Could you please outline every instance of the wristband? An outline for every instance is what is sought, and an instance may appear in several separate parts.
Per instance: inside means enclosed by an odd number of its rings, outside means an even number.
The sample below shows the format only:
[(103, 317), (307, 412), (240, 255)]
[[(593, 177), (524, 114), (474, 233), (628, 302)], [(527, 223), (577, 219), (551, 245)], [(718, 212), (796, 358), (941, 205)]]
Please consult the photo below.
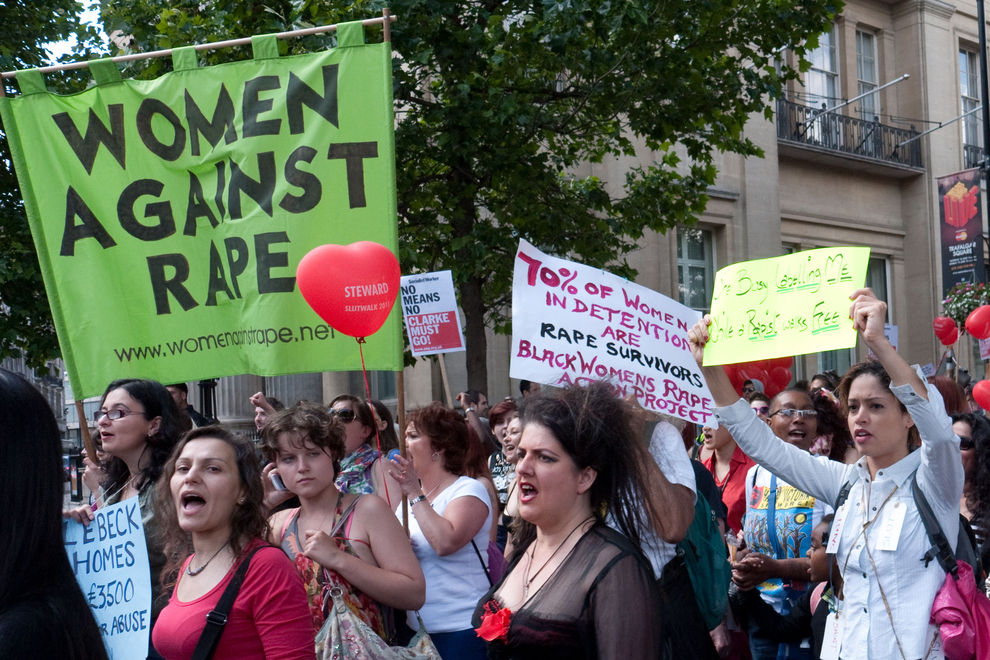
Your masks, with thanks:
[(414, 506), (419, 503), (428, 499), (425, 494), (420, 494), (420, 495), (410, 500), (410, 507)]
[(473, 406), (469, 406), (466, 410), (466, 412), (475, 412), (476, 410), (477, 409)]

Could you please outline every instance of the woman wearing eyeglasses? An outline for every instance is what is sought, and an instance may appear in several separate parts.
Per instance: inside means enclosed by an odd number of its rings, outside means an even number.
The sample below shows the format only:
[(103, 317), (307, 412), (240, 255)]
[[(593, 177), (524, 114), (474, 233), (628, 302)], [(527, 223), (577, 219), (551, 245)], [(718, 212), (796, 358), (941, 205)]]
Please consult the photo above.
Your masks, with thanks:
[[(168, 594), (162, 594), (160, 574), (166, 560), (158, 538), (153, 503), (154, 488), (180, 435), (179, 416), (171, 396), (162, 384), (152, 380), (124, 379), (112, 382), (105, 391), (100, 408), (94, 415), (104, 452), (110, 456), (98, 500), (108, 506), (138, 496), (146, 538), (151, 575), (152, 601), (152, 623), (167, 602)], [(63, 514), (87, 525), (95, 517), (90, 506), (85, 505)]]
[[(748, 493), (743, 531), (747, 548), (733, 565), (733, 580), (743, 589), (758, 588), (763, 599), (780, 614), (786, 614), (806, 591), (810, 561), (806, 558), (814, 528), (831, 509), (827, 504), (779, 478), (764, 467), (755, 464), (746, 475), (744, 490)], [(817, 411), (809, 394), (804, 389), (788, 389), (772, 397), (766, 421), (774, 435), (805, 452), (809, 451), (819, 434)], [(750, 635), (750, 645), (754, 660), (783, 658), (794, 659), (810, 658), (810, 647), (799, 644), (779, 644), (775, 639), (765, 638), (754, 631)], [(743, 445), (741, 439), (736, 437), (737, 444)]]
[(387, 435), (381, 434), (382, 447), (379, 452), (375, 430), (376, 422), (370, 406), (356, 397), (348, 394), (338, 395), (331, 403), (329, 413), (343, 423), (345, 430), (345, 457), (340, 463), (340, 471), (337, 476), (336, 487), (342, 492), (350, 494), (375, 494), (386, 500), (392, 508), (401, 497), (398, 484), (388, 474), (386, 462), (382, 455), (397, 447), (386, 446)]
[[(837, 391), (851, 434), (862, 458), (853, 465), (813, 458), (808, 453), (776, 440), (738, 400), (722, 368), (701, 367), (714, 399), (716, 418), (729, 427), (737, 441), (757, 462), (823, 501), (836, 502), (848, 483), (847, 497), (836, 515), (830, 538), (843, 581), (843, 593), (835, 620), (837, 641), (829, 650), (832, 657), (854, 660), (862, 658), (937, 659), (944, 657), (929, 616), (935, 596), (947, 576), (937, 561), (921, 561), (931, 545), (912, 493), (915, 480), (948, 540), (959, 538), (959, 504), (964, 478), (959, 442), (938, 390), (929, 384), (901, 358), (883, 334), (887, 306), (867, 288), (852, 292), (849, 317), (866, 346), (878, 359), (857, 364), (846, 375)], [(688, 333), (692, 354), (701, 365), (711, 317), (703, 318)]]

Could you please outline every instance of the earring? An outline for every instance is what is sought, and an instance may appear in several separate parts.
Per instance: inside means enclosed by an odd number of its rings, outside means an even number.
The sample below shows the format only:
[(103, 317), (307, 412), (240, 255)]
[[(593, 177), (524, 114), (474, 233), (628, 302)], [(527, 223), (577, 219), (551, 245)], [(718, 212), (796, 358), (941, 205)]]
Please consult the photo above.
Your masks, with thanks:
[(431, 458), (433, 461), (437, 461), (439, 457), (439, 452), (433, 452), (431, 456)]
[(242, 497), (238, 499), (237, 503), (238, 505), (242, 505), (245, 503), (246, 499), (243, 497)]

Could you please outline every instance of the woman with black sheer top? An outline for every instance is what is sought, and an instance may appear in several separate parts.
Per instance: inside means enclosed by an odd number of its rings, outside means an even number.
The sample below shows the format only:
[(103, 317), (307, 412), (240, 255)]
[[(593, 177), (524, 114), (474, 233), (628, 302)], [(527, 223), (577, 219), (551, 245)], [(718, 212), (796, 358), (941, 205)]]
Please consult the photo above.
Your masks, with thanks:
[[(523, 430), (518, 452), (519, 515), (525, 522), (508, 573), (481, 599), (472, 620), (480, 637), (489, 642), (488, 658), (595, 658), (654, 659), (662, 657), (658, 597), (651, 567), (640, 552), (638, 531), (656, 517), (646, 493), (648, 456), (630, 427), (631, 411), (604, 383), (583, 387), (572, 387), (552, 395), (541, 394), (526, 401), (522, 410)], [(626, 536), (607, 527), (602, 520), (606, 508)]]

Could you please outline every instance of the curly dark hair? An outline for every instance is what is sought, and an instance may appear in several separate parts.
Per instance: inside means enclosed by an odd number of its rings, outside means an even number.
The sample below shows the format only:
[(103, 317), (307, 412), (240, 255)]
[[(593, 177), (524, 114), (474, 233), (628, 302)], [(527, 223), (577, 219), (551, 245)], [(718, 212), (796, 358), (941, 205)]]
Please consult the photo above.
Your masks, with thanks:
[(829, 395), (820, 391), (816, 391), (811, 394), (812, 405), (817, 412), (817, 430), (820, 435), (827, 435), (831, 437), (831, 445), (828, 456), (832, 460), (842, 463), (848, 450), (853, 444), (847, 421), (843, 417), (839, 406), (833, 402)]
[[(653, 464), (653, 460), (636, 434), (631, 423), (634, 415), (629, 405), (617, 397), (611, 385), (600, 382), (585, 386), (573, 386), (551, 393), (542, 391), (524, 400), (520, 413), (524, 427), (533, 422), (550, 430), (580, 470), (590, 466), (598, 473), (590, 490), (591, 508), (600, 519), (606, 512), (614, 518), (620, 531), (639, 547), (641, 543), (641, 531), (652, 525), (660, 532), (663, 522), (655, 510), (648, 494), (649, 475), (645, 467)], [(527, 524), (520, 529), (519, 549), (526, 548), (536, 529)]]
[(952, 422), (963, 422), (969, 425), (971, 430), (975, 457), (972, 473), (965, 476), (964, 494), (967, 506), (972, 513), (975, 526), (981, 529), (987, 529), (990, 524), (990, 421), (981, 415), (966, 412), (952, 415)]
[[(848, 402), (849, 392), (853, 381), (861, 376), (868, 375), (875, 377), (885, 387), (889, 389), (891, 381), (889, 374), (879, 361), (867, 360), (853, 365), (847, 372), (839, 384), (836, 393), (840, 403), (842, 413), (848, 420)], [(916, 426), (912, 425), (908, 431), (907, 445), (910, 452), (921, 444), (920, 434)], [(894, 399), (902, 412), (907, 413), (907, 408), (895, 396)]]
[(276, 462), (280, 450), (279, 439), (283, 434), (297, 434), (297, 442), (308, 441), (322, 450), (332, 459), (334, 474), (339, 474), (341, 461), (345, 454), (344, 438), (345, 431), (341, 422), (333, 417), (320, 406), (303, 402), (296, 406), (279, 411), (270, 416), (262, 432), (262, 453), (267, 462)]
[(175, 447), (165, 466), (163, 474), (156, 487), (156, 519), (161, 521), (160, 537), (164, 542), (164, 552), (167, 560), (162, 572), (162, 584), (170, 590), (177, 580), (182, 563), (193, 550), (190, 535), (179, 527), (177, 512), (171, 490), (170, 482), (175, 473), (177, 461), (186, 445), (193, 441), (203, 439), (217, 439), (227, 444), (233, 449), (243, 495), (232, 512), (230, 545), (235, 556), (239, 557), (251, 540), (268, 538), (269, 529), (265, 506), (260, 464), (253, 445), (249, 440), (236, 436), (221, 425), (212, 425), (193, 429), (184, 435)]
[(477, 435), (460, 414), (438, 402), (433, 402), (426, 406), (409, 412), (406, 417), (406, 425), (412, 425), (422, 434), (429, 437), (434, 451), (443, 452), (444, 467), (448, 472), (460, 476), (467, 474), (465, 469), (470, 443), (473, 442), (480, 445)]
[[(180, 415), (171, 396), (163, 384), (153, 380), (141, 379), (118, 379), (108, 385), (101, 399), (101, 407), (112, 390), (123, 389), (144, 407), (143, 417), (148, 421), (161, 416), (161, 421), (155, 434), (147, 438), (146, 451), (150, 452), (149, 461), (141, 470), (134, 486), (139, 491), (148, 485), (156, 483), (182, 431)], [(125, 462), (121, 458), (113, 457), (107, 462), (107, 475), (102, 484), (105, 491), (111, 493), (118, 491), (124, 487), (129, 479), (138, 475), (131, 475)]]

